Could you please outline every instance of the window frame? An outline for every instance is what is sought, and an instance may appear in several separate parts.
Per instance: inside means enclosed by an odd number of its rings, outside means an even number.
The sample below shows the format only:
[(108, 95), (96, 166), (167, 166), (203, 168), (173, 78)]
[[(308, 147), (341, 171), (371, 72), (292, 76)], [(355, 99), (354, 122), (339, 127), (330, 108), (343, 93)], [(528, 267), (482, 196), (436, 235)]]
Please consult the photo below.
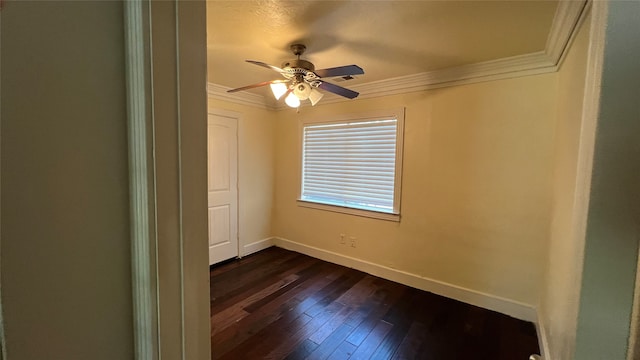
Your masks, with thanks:
[[(400, 221), (401, 192), (402, 186), (402, 173), (404, 137), (405, 108), (395, 108), (393, 109), (382, 110), (353, 114), (345, 114), (323, 118), (303, 119), (299, 121), (298, 147), (299, 161), (298, 177), (299, 181), (297, 202), (298, 206), (353, 215), (398, 222)], [(337, 124), (351, 122), (362, 122), (380, 120), (388, 120), (391, 119), (396, 119), (396, 139), (394, 184), (393, 209), (392, 213), (373, 210), (362, 209), (318, 202), (302, 199), (303, 178), (304, 146), (304, 133), (305, 127), (313, 125), (332, 124)]]

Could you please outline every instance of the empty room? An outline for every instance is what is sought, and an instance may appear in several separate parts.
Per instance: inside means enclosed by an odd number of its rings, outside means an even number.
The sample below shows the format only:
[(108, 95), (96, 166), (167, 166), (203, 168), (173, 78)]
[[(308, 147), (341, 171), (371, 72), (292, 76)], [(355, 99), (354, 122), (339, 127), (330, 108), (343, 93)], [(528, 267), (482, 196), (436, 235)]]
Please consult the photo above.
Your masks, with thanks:
[(209, 229), (210, 233), (212, 358), (433, 358), (528, 359), (530, 355), (546, 355), (547, 359), (566, 359), (574, 350), (583, 251), (576, 222), (586, 204), (577, 203), (586, 169), (578, 160), (588, 153), (584, 129), (590, 126), (588, 103), (598, 95), (590, 94), (594, 61), (591, 4), (582, 1), (490, 2), (377, 1), (373, 2), (211, 2), (207, 3), (209, 124)]

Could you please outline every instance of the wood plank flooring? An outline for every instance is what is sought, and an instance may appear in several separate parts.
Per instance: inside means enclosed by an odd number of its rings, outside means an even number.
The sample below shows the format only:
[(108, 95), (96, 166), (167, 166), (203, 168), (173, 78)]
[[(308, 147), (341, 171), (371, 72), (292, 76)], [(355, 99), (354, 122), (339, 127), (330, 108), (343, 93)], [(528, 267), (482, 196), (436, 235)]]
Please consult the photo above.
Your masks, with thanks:
[(527, 360), (531, 354), (539, 353), (536, 333), (533, 324), (369, 275), (359, 271), (336, 265), (283, 249), (273, 247), (247, 257), (214, 266), (210, 271), (211, 309), (211, 341), (212, 359), (420, 359), (446, 360), (450, 359), (473, 360)]

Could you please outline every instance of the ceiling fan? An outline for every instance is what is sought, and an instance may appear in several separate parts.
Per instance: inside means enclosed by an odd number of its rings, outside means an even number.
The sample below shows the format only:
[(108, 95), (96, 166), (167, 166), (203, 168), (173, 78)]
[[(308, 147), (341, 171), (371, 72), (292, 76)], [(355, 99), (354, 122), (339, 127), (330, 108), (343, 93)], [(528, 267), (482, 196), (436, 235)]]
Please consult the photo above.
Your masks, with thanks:
[(297, 56), (297, 60), (285, 61), (280, 68), (262, 62), (251, 60), (246, 60), (246, 62), (267, 68), (279, 73), (285, 78), (250, 85), (234, 89), (228, 90), (231, 93), (269, 85), (276, 99), (279, 99), (284, 96), (285, 102), (288, 106), (296, 108), (300, 106), (300, 101), (309, 99), (313, 107), (322, 98), (324, 94), (316, 89), (318, 88), (350, 99), (356, 98), (360, 93), (354, 91), (322, 80), (323, 78), (332, 77), (349, 77), (353, 75), (360, 75), (364, 74), (364, 70), (356, 65), (351, 65), (315, 70), (314, 64), (308, 61), (299, 58), (306, 51), (306, 46), (302, 44), (294, 44), (290, 46), (292, 53)]

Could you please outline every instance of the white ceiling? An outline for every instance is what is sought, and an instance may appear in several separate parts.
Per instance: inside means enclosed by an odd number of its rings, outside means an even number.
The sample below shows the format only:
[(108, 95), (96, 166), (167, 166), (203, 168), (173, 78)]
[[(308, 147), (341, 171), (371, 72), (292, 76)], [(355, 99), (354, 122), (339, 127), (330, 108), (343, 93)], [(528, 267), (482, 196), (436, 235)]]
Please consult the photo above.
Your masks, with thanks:
[[(344, 87), (430, 71), (536, 52), (544, 51), (558, 1), (455, 1), (396, 1), (286, 1), (266, 0), (244, 1), (216, 1), (207, 2), (208, 42), (208, 82), (232, 88), (280, 78), (279, 74), (268, 69), (244, 62), (245, 59), (258, 60), (280, 67), (283, 61), (293, 59), (289, 46), (295, 42), (307, 45), (307, 51), (301, 58), (314, 62), (317, 69), (344, 65), (357, 64), (365, 70), (365, 74), (339, 84)], [(266, 87), (250, 91), (265, 95)]]

